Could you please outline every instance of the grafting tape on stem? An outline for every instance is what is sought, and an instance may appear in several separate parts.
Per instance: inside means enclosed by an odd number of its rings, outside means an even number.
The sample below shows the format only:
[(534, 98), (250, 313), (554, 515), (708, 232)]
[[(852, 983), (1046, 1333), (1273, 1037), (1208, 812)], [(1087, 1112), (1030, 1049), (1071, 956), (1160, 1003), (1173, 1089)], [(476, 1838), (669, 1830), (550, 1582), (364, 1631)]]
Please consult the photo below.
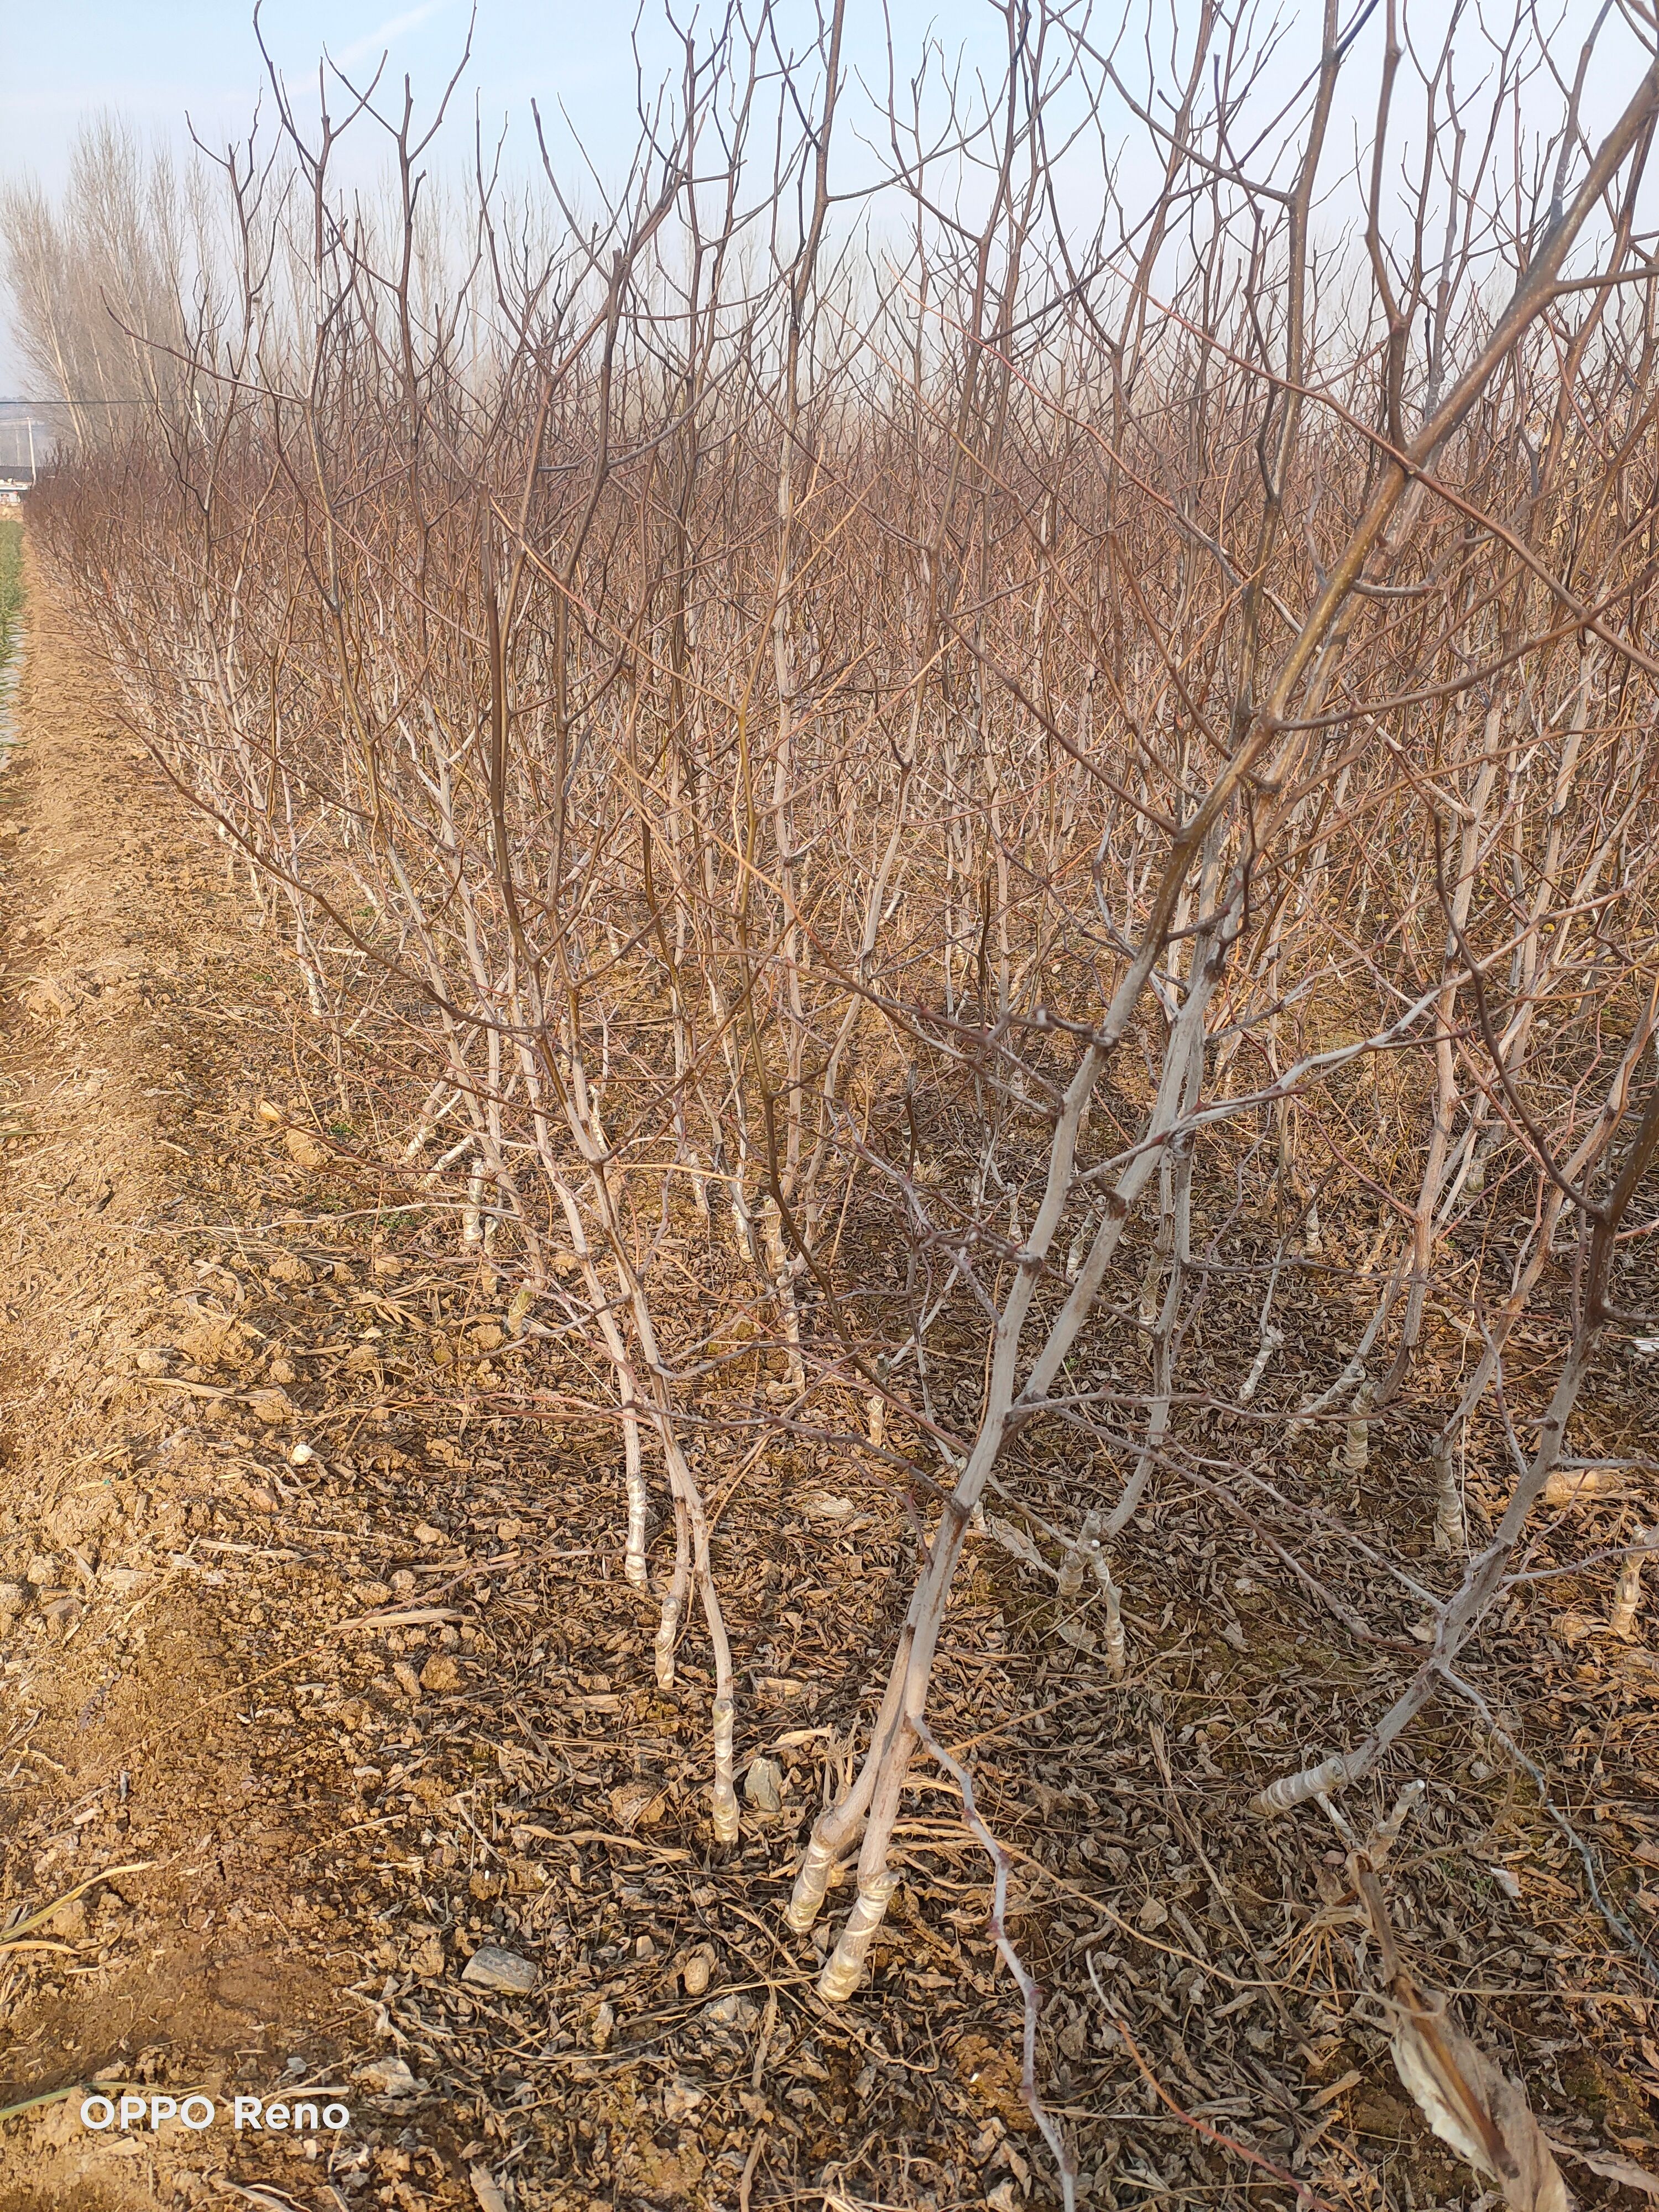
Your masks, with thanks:
[(675, 1680), (674, 1655), (681, 1606), (678, 1595), (672, 1590), (664, 1599), (658, 1627), (653, 1640), (655, 1674), (659, 1687), (665, 1690), (672, 1687)]
[(814, 1924), (827, 1893), (838, 1853), (822, 1836), (830, 1817), (826, 1813), (815, 1824), (799, 1870), (785, 1917), (787, 1926), (796, 1934), (804, 1934)]
[(885, 1915), (897, 1881), (892, 1875), (883, 1871), (861, 1885), (835, 1950), (822, 1972), (817, 1985), (818, 1995), (826, 2004), (839, 2005), (851, 1996), (862, 1978), (870, 1946)]
[(641, 1469), (630, 1466), (627, 1479), (628, 1515), (624, 1565), (625, 1577), (631, 1587), (643, 1590), (648, 1584), (646, 1549), (648, 1514), (648, 1497)]
[(1347, 1757), (1335, 1753), (1314, 1766), (1280, 1778), (1266, 1787), (1252, 1802), (1253, 1811), (1267, 1817), (1291, 1809), (1344, 1787), (1351, 1778)]
[(1632, 1638), (1636, 1633), (1642, 1593), (1643, 1571), (1652, 1547), (1659, 1541), (1659, 1528), (1645, 1528), (1638, 1531), (1636, 1542), (1639, 1548), (1632, 1551), (1622, 1564), (1609, 1622), (1610, 1632), (1622, 1638)]
[(716, 1841), (724, 1844), (738, 1841), (740, 1822), (733, 1777), (734, 1705), (730, 1697), (715, 1697), (712, 1715), (714, 1763), (713, 1802), (713, 1825)]

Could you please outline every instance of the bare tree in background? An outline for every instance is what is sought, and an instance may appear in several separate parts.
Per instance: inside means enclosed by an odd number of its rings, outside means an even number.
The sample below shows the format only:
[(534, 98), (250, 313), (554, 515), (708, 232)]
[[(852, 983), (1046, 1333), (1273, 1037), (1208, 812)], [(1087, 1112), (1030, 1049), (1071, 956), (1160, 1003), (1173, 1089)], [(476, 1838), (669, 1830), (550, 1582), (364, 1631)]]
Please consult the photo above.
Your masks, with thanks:
[(25, 368), (43, 394), (63, 396), (68, 431), (81, 451), (125, 436), (133, 412), (143, 409), (170, 416), (184, 380), (182, 350), (194, 305), (185, 288), (204, 252), (196, 172), (183, 185), (169, 156), (146, 152), (130, 124), (107, 114), (82, 125), (72, 149), (67, 185), (55, 205), (36, 183), (14, 182), (0, 191), (0, 240), (3, 240), (3, 276), (12, 298), (15, 340)]

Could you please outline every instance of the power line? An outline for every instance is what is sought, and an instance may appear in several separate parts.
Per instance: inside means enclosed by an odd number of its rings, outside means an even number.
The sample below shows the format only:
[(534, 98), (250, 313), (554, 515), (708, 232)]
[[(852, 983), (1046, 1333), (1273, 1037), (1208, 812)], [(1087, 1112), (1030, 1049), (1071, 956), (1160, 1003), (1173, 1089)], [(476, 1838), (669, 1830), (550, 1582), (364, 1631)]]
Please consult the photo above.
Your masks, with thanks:
[(64, 406), (116, 406), (131, 404), (149, 405), (154, 404), (149, 395), (110, 398), (73, 397), (70, 398), (0, 398), (0, 406), (11, 407)]

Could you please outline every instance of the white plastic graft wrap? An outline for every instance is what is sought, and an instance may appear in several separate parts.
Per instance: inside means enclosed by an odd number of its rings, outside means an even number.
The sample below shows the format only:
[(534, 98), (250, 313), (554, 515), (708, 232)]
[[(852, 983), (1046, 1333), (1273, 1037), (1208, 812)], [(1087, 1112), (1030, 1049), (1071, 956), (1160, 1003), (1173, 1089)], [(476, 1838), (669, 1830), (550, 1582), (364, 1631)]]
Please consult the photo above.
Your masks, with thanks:
[(1314, 1766), (1279, 1778), (1267, 1787), (1252, 1802), (1252, 1810), (1269, 1817), (1315, 1800), (1343, 1787), (1350, 1778), (1348, 1760), (1343, 1754), (1334, 1754)]
[(1264, 1377), (1267, 1368), (1275, 1353), (1284, 1346), (1285, 1334), (1276, 1327), (1270, 1324), (1264, 1327), (1257, 1355), (1240, 1391), (1240, 1402), (1246, 1405), (1252, 1401)]
[(1057, 1588), (1060, 1598), (1069, 1601), (1075, 1598), (1081, 1587), (1085, 1569), (1092, 1566), (1100, 1556), (1099, 1532), (1104, 1516), (1097, 1510), (1091, 1510), (1086, 1516), (1075, 1539), (1066, 1554), (1057, 1575)]
[(1636, 1534), (1635, 1547), (1622, 1563), (1609, 1623), (1611, 1633), (1629, 1640), (1636, 1636), (1642, 1595), (1643, 1571), (1652, 1550), (1659, 1545), (1659, 1526), (1640, 1528)]
[(1434, 1548), (1443, 1555), (1460, 1556), (1467, 1551), (1467, 1537), (1461, 1484), (1459, 1480), (1452, 1438), (1448, 1433), (1437, 1440), (1434, 1457), (1436, 1484), (1436, 1508), (1434, 1528)]
[[(624, 1572), (630, 1587), (643, 1590), (648, 1586), (646, 1552), (648, 1515), (648, 1492), (643, 1472), (638, 1424), (636, 1420), (625, 1425), (627, 1516)], [(672, 1632), (668, 1642), (672, 1664)]]
[(713, 1825), (716, 1841), (723, 1845), (737, 1842), (739, 1832), (739, 1814), (734, 1781), (734, 1705), (729, 1697), (715, 1698), (712, 1715), (714, 1776), (712, 1789)]
[(793, 1933), (803, 1934), (811, 1929), (821, 1910), (836, 1867), (838, 1853), (833, 1842), (826, 1839), (823, 1832), (830, 1817), (827, 1812), (815, 1823), (799, 1869), (786, 1915), (787, 1923)]
[(817, 1987), (819, 1996), (826, 2003), (841, 2004), (851, 1996), (862, 1978), (871, 1943), (884, 1917), (897, 1881), (895, 1876), (883, 1870), (862, 1883), (835, 1949), (820, 1974)]
[(1355, 1397), (1352, 1414), (1346, 1425), (1343, 1453), (1343, 1465), (1346, 1472), (1356, 1477), (1364, 1473), (1368, 1466), (1370, 1425), (1367, 1416), (1372, 1402), (1372, 1390), (1369, 1381), (1362, 1382)]
[(675, 1680), (675, 1651), (682, 1601), (678, 1595), (672, 1589), (664, 1597), (653, 1644), (654, 1670), (658, 1686), (665, 1690), (672, 1688)]
[(1093, 1561), (1094, 1573), (1103, 1592), (1106, 1613), (1104, 1649), (1109, 1674), (1115, 1680), (1124, 1674), (1127, 1664), (1127, 1641), (1122, 1620), (1120, 1592), (1103, 1553), (1097, 1553)]

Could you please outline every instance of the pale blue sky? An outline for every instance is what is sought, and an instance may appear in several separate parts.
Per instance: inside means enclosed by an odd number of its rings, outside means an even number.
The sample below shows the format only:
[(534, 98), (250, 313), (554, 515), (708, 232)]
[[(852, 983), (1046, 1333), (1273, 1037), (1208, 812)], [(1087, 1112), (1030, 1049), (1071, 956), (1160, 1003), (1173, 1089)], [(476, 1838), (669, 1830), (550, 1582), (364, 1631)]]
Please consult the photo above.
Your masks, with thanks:
[[(51, 188), (60, 181), (78, 122), (100, 107), (121, 111), (144, 131), (182, 143), (185, 114), (210, 144), (246, 131), (264, 80), (248, 0), (0, 0), (0, 176), (33, 171)], [(635, 0), (478, 0), (471, 64), (459, 104), (460, 131), (449, 158), (465, 158), (475, 100), (488, 128), (507, 120), (521, 159), (534, 161), (530, 100), (550, 117), (564, 106), (604, 172), (620, 161), (635, 141)], [(274, 57), (294, 84), (313, 83), (323, 46), (355, 74), (389, 49), (391, 83), (410, 73), (419, 100), (431, 100), (452, 71), (465, 42), (471, 0), (267, 0), (261, 20)], [(946, 49), (1000, 77), (1006, 42), (1001, 15), (988, 0), (889, 0), (901, 78), (915, 64), (930, 28)], [(1285, 0), (1279, 11), (1285, 33), (1265, 87), (1270, 110), (1317, 64), (1320, 0)], [(1332, 145), (1356, 153), (1375, 94), (1382, 15), (1379, 8), (1352, 56)], [(1629, 94), (1636, 48), (1614, 15), (1593, 73), (1584, 122), (1592, 134)], [(847, 61), (880, 88), (887, 75), (887, 35), (882, 0), (849, 0)], [(1551, 58), (1571, 78), (1593, 0), (1544, 0), (1558, 27)], [(661, 0), (645, 0), (640, 37), (643, 67), (653, 82), (675, 58)], [(800, 47), (809, 44), (816, 14), (810, 0), (779, 0), (779, 19)], [(1413, 0), (1409, 14), (1431, 52), (1452, 0)], [(18, 390), (0, 294), (0, 397)], [(1093, 28), (1103, 40), (1124, 20), (1126, 0), (1100, 0)], [(723, 14), (725, 0), (675, 0), (681, 18)], [(1480, 47), (1479, 11), (1466, 9), (1462, 40)], [(1165, 28), (1153, 44), (1160, 67), (1167, 67), (1167, 0), (1158, 0)], [(1098, 167), (1079, 179), (1084, 201), (1097, 204)], [(1480, 74), (1480, 55), (1471, 50), (1462, 84)], [(1190, 21), (1193, 0), (1174, 0), (1178, 19)], [(855, 83), (849, 93), (849, 124), (860, 104)], [(1553, 88), (1540, 77), (1545, 107), (1554, 106)]]
[[(8, 0), (0, 21), (0, 118), (6, 167), (28, 166), (50, 179), (76, 119), (89, 109), (108, 106), (170, 131), (187, 110), (208, 137), (243, 125), (263, 82), (263, 67), (245, 0), (62, 0), (53, 7)], [(606, 103), (631, 91), (629, 9), (567, 0), (480, 0), (471, 79), (488, 110), (525, 110), (530, 95)], [(296, 78), (312, 75), (325, 44), (342, 65), (354, 68), (388, 50), (394, 72), (410, 71), (419, 87), (439, 83), (462, 51), (470, 10), (465, 0), (269, 0), (261, 15), (265, 37), (279, 64)]]
[[(50, 183), (59, 172), (76, 120), (97, 107), (118, 107), (138, 121), (171, 132), (187, 111), (210, 141), (245, 125), (264, 77), (252, 27), (252, 0), (4, 0), (0, 8), (0, 170), (32, 169)], [(546, 110), (562, 100), (586, 130), (631, 145), (635, 112), (635, 0), (478, 0), (468, 86), (485, 115), (527, 123), (532, 96)], [(389, 52), (389, 80), (410, 73), (417, 94), (436, 92), (461, 54), (471, 9), (465, 0), (265, 0), (261, 26), (276, 60), (292, 79), (313, 78), (325, 43), (336, 62), (354, 71)], [(899, 46), (917, 52), (930, 25), (947, 46), (981, 52), (994, 67), (1005, 41), (999, 20), (982, 0), (894, 0), (890, 11)], [(849, 58), (885, 69), (881, 0), (852, 0), (847, 41)], [(678, 54), (665, 28), (662, 0), (647, 0), (639, 29), (641, 58), (653, 77)], [(780, 14), (805, 46), (815, 18), (807, 0), (784, 0)], [(676, 14), (707, 21), (724, 9), (687, 0)]]
[[(145, 131), (182, 143), (185, 114), (210, 145), (245, 131), (265, 81), (246, 0), (0, 0), (0, 176), (30, 171), (51, 188), (61, 180), (77, 123), (98, 109), (119, 110)], [(487, 126), (506, 119), (522, 155), (534, 160), (531, 99), (550, 117), (563, 104), (602, 169), (632, 149), (635, 133), (635, 0), (478, 0), (471, 61), (459, 107), (465, 134), (476, 101)], [(456, 65), (465, 40), (471, 0), (266, 0), (260, 21), (272, 56), (294, 83), (313, 83), (323, 46), (354, 75), (389, 52), (387, 82), (411, 75), (417, 100), (434, 98)], [(993, 10), (977, 0), (892, 0), (891, 14), (901, 46), (918, 54), (930, 24), (950, 47), (981, 51), (994, 70), (1004, 36)], [(882, 0), (851, 0), (848, 57), (886, 75)], [(639, 29), (641, 59), (653, 82), (676, 58), (664, 26), (663, 0), (647, 0)], [(805, 46), (815, 19), (807, 0), (784, 0), (781, 14)], [(0, 396), (17, 390), (0, 293)], [(687, 0), (675, 13), (690, 19), (696, 0)]]

